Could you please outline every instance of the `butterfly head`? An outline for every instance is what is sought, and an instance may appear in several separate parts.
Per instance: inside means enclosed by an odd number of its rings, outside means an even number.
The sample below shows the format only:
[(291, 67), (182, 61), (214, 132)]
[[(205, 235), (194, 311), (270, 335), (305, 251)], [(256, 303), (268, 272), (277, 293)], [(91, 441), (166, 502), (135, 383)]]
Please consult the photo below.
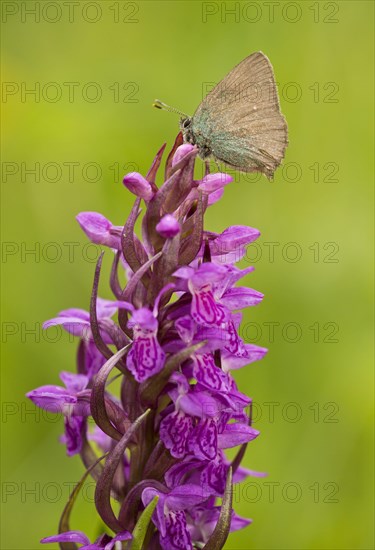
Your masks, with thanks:
[(187, 116), (185, 117), (181, 117), (180, 120), (180, 128), (182, 132), (184, 141), (186, 143), (196, 144), (195, 143), (194, 135), (191, 128), (192, 118)]

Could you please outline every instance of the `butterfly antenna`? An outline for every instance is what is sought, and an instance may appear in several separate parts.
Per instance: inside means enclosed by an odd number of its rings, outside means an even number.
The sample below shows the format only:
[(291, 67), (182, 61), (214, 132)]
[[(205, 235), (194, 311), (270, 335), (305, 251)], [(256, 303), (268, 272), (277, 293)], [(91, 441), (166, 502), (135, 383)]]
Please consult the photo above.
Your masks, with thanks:
[(164, 103), (157, 99), (155, 101), (154, 99), (153, 107), (170, 112), (175, 113), (179, 115), (184, 117), (189, 118), (189, 115), (186, 114), (179, 110)]

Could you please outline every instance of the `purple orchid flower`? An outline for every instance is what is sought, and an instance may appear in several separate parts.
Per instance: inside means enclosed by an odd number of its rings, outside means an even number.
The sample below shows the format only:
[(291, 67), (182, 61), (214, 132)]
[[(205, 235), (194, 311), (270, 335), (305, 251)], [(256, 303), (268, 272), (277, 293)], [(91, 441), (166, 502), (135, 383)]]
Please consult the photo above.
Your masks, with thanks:
[[(83, 339), (88, 340), (92, 339), (92, 334), (90, 322), (90, 313), (82, 309), (72, 308), (62, 311), (55, 317), (43, 323), (43, 328), (47, 329), (51, 326), (60, 325), (68, 332)], [(126, 309), (127, 305), (120, 301), (114, 301), (97, 298), (97, 317), (103, 333), (103, 338), (110, 343), (112, 342), (111, 333), (109, 329), (112, 325), (111, 317), (117, 312), (119, 308)]]
[(113, 538), (107, 535), (103, 535), (97, 539), (95, 543), (91, 543), (87, 536), (82, 531), (67, 531), (67, 532), (45, 538), (40, 541), (43, 543), (51, 543), (55, 542), (60, 543), (68, 542), (81, 544), (80, 550), (114, 550), (117, 542), (132, 540), (132, 535), (127, 531), (121, 532)]
[[(221, 198), (232, 177), (223, 173), (208, 173), (200, 180), (194, 180), (194, 168), (198, 150), (179, 135), (165, 165), (166, 181), (158, 186), (157, 176), (165, 146), (160, 148), (146, 176), (133, 172), (123, 178), (124, 187), (136, 196), (125, 227), (114, 226), (107, 218), (96, 212), (82, 212), (76, 218), (91, 242), (109, 247), (115, 252), (109, 281), (114, 300), (97, 298), (102, 258), (97, 263), (90, 303), (90, 312), (75, 308), (64, 310), (44, 324), (45, 328), (58, 325), (80, 339), (77, 357), (77, 374), (64, 372), (60, 375), (66, 387), (50, 385), (36, 389), (26, 394), (38, 407), (64, 416), (65, 432), (63, 437), (69, 456), (79, 452), (86, 469), (83, 480), (90, 474), (96, 482), (95, 505), (97, 513), (115, 536), (103, 535), (92, 544), (82, 531), (69, 530), (69, 518), (64, 511), (65, 533), (43, 539), (42, 543), (78, 544), (85, 550), (113, 550), (132, 538), (149, 508), (152, 523), (144, 528), (143, 550), (192, 550), (208, 544), (213, 548), (222, 549), (229, 532), (246, 527), (251, 521), (236, 515), (231, 505), (232, 484), (241, 482), (250, 475), (261, 477), (265, 474), (244, 468), (240, 465), (246, 446), (260, 434), (251, 424), (247, 411), (253, 401), (237, 387), (232, 372), (264, 357), (266, 349), (244, 341), (239, 335), (243, 309), (261, 303), (264, 294), (239, 283), (255, 268), (238, 269), (234, 264), (246, 255), (246, 246), (259, 237), (259, 230), (243, 225), (228, 227), (220, 233), (209, 232), (204, 225), (205, 211)], [(135, 233), (135, 224), (141, 213), (143, 200), (142, 239)], [(229, 460), (226, 449), (239, 448), (233, 460)], [(95, 421), (94, 429), (87, 425), (89, 415)], [(118, 500), (118, 512), (112, 507), (113, 499)]]
[[(205, 543), (208, 542), (213, 532), (218, 520), (220, 513), (220, 506), (213, 506), (212, 500), (207, 502), (203, 505), (198, 505), (190, 509), (187, 521), (187, 528), (193, 540), (201, 540)], [(240, 530), (251, 524), (252, 520), (243, 518), (232, 512), (230, 527), (230, 532)]]
[[(251, 227), (238, 225), (229, 227), (220, 234), (217, 234), (206, 232), (206, 236), (209, 244), (210, 252), (213, 261), (223, 264), (232, 264), (241, 260), (246, 255), (246, 246), (255, 241), (260, 236), (260, 232), (258, 230)], [(202, 248), (201, 253), (203, 257), (204, 250)]]
[(192, 293), (191, 316), (197, 324), (210, 327), (212, 326), (221, 327), (225, 324), (229, 316), (229, 311), (215, 300), (214, 293), (215, 284), (224, 279), (226, 274), (226, 268), (210, 263), (204, 263), (196, 270), (189, 267), (180, 268), (174, 274), (174, 276), (188, 281), (188, 290)]
[(212, 397), (207, 391), (203, 390), (197, 391), (189, 385), (184, 375), (175, 373), (169, 381), (177, 383), (177, 388), (170, 391), (169, 394), (175, 404), (175, 410), (171, 412), (161, 421), (160, 428), (160, 435), (161, 439), (172, 455), (179, 458), (183, 457), (187, 454), (189, 442), (193, 436), (196, 418), (203, 419), (218, 414), (220, 403)]
[(151, 488), (145, 489), (142, 494), (142, 501), (145, 506), (157, 495), (159, 498), (156, 510), (153, 516), (153, 521), (160, 533), (160, 544), (164, 550), (184, 550), (193, 549), (191, 537), (187, 529), (185, 510), (190, 508), (205, 500), (207, 496), (199, 485), (185, 484), (183, 486), (174, 488), (170, 492), (164, 493)]
[(113, 224), (102, 215), (96, 212), (81, 212), (76, 218), (79, 224), (90, 240), (93, 243), (107, 246), (116, 250), (120, 248), (120, 237), (122, 228), (113, 226)]
[(65, 371), (60, 373), (60, 377), (67, 388), (53, 385), (49, 385), (43, 386), (29, 392), (27, 396), (39, 407), (50, 412), (64, 414), (65, 433), (63, 441), (67, 447), (67, 454), (70, 456), (80, 452), (82, 443), (82, 432), (86, 423), (85, 419), (90, 413), (88, 394), (86, 387), (88, 383), (88, 377), (80, 374), (73, 374)]
[(61, 413), (66, 416), (81, 416), (89, 414), (89, 407), (87, 402), (80, 397), (88, 393), (84, 391), (88, 383), (88, 377), (84, 375), (70, 373), (63, 370), (59, 375), (66, 387), (51, 385), (42, 386), (34, 390), (30, 391), (27, 395), (36, 405), (50, 412), (57, 413)]
[(128, 323), (128, 327), (133, 329), (133, 345), (127, 357), (127, 366), (134, 376), (137, 381), (141, 382), (160, 371), (163, 368), (165, 360), (165, 354), (157, 339), (158, 322), (153, 313), (147, 308), (141, 308), (137, 310), (133, 308), (131, 317)]

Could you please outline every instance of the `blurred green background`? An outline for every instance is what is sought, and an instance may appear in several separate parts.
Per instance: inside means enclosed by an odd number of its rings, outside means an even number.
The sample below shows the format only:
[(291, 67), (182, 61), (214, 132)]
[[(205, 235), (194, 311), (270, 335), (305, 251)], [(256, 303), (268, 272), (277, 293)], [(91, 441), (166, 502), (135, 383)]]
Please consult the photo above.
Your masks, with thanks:
[[(255, 399), (256, 425), (262, 435), (249, 446), (244, 465), (270, 474), (266, 479), (252, 479), (234, 494), (236, 512), (255, 520), (252, 526), (229, 537), (226, 549), (372, 549), (373, 478), (372, 459), (372, 288), (371, 284), (373, 107), (373, 2), (274, 2), (274, 14), (267, 2), (3, 2), (2, 229), (3, 233), (2, 386), (2, 549), (37, 550), (39, 538), (56, 533), (58, 519), (72, 485), (84, 471), (78, 458), (66, 459), (64, 447), (58, 443), (62, 421), (37, 411), (23, 396), (27, 391), (45, 383), (58, 383), (58, 371), (74, 369), (76, 343), (57, 331), (41, 334), (40, 323), (67, 307), (87, 308), (97, 250), (89, 246), (74, 217), (81, 210), (99, 211), (116, 224), (124, 224), (133, 199), (120, 183), (125, 171), (138, 170), (145, 174), (158, 148), (165, 141), (171, 146), (177, 132), (178, 117), (150, 108), (155, 97), (192, 114), (210, 83), (216, 82), (249, 53), (262, 49), (273, 63), (290, 135), (284, 168), (278, 170), (274, 180), (240, 177), (225, 190), (224, 198), (207, 213), (206, 228), (217, 232), (232, 224), (246, 224), (261, 229), (260, 245), (250, 247), (248, 260), (257, 267), (246, 283), (265, 293), (265, 301), (245, 315), (243, 337), (271, 349), (266, 359), (236, 373), (240, 388)], [(93, 488), (89, 483), (73, 514), (72, 528), (82, 529), (94, 538), (100, 526), (92, 504)], [(101, 296), (111, 297), (103, 279)], [(26, 92), (40, 85), (40, 95)], [(106, 252), (106, 274), (111, 260)]]

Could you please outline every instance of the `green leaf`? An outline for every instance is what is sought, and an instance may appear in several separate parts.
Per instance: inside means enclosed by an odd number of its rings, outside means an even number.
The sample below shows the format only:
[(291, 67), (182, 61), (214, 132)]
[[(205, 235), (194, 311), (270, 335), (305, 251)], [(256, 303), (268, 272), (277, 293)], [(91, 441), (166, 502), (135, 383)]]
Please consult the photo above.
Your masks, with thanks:
[(137, 522), (135, 526), (132, 534), (133, 538), (129, 546), (129, 550), (142, 550), (144, 541), (149, 527), (152, 515), (155, 509), (159, 499), (159, 496), (155, 496), (153, 500), (147, 505)]

